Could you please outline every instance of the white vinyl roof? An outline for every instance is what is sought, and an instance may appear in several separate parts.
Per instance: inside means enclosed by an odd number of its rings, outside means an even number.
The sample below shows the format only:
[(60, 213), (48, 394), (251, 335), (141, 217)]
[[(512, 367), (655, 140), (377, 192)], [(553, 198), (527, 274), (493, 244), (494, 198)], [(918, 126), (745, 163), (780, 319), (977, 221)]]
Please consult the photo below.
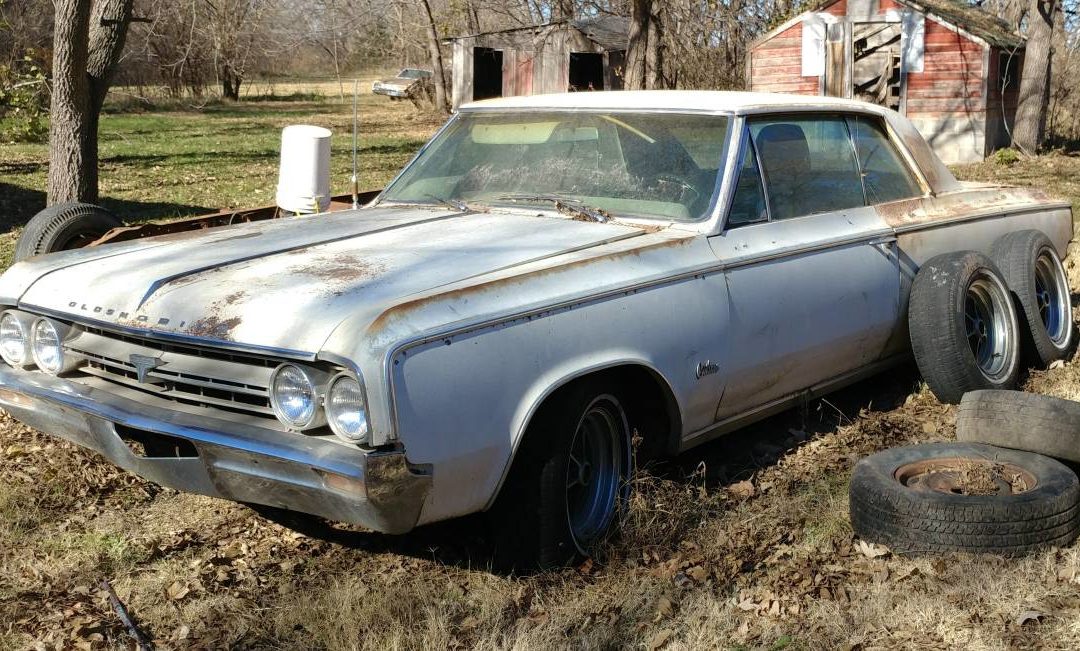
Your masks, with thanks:
[(875, 105), (860, 101), (820, 96), (729, 91), (656, 90), (652, 91), (600, 91), (507, 97), (468, 103), (461, 107), (462, 111), (500, 109), (546, 109), (669, 110), (711, 111), (739, 113), (775, 109), (806, 108), (862, 110), (881, 114), (882, 109)]

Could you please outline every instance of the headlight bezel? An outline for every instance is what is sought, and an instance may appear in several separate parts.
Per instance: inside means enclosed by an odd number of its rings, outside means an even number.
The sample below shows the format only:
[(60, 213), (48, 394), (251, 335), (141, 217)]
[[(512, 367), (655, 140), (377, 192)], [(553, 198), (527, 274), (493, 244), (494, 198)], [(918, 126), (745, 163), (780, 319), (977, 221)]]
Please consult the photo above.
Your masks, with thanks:
[[(323, 403), (328, 385), (329, 373), (307, 366), (290, 362), (286, 362), (277, 366), (271, 374), (268, 390), (272, 409), (276, 418), (289, 429), (295, 431), (304, 431), (318, 428), (326, 425), (326, 417)], [(304, 419), (296, 419), (290, 418), (282, 407), (278, 387), (278, 383), (283, 373), (289, 370), (294, 370), (298, 371), (310, 388), (311, 398), (311, 411)]]
[(31, 339), (33, 326), (35, 319), (26, 314), (11, 310), (6, 310), (0, 315), (0, 338), (2, 336), (3, 321), (10, 318), (17, 324), (22, 336), (22, 358), (18, 360), (12, 359), (8, 354), (0, 339), (0, 357), (9, 365), (15, 368), (31, 368), (34, 364)]
[[(33, 322), (30, 332), (30, 344), (34, 365), (41, 371), (50, 375), (58, 376), (70, 371), (77, 367), (80, 360), (67, 354), (65, 350), (65, 342), (70, 339), (73, 329), (70, 325), (45, 317), (38, 317)], [(41, 326), (48, 326), (52, 331), (56, 339), (56, 352), (59, 363), (54, 366), (48, 366), (44, 364), (38, 350), (38, 331)]]
[[(346, 371), (342, 371), (331, 378), (327, 385), (326, 393), (324, 399), (324, 410), (327, 422), (332, 432), (341, 440), (352, 445), (360, 445), (369, 443), (371, 439), (371, 433), (370, 408), (368, 403), (365, 384), (359, 375)], [(355, 384), (362, 408), (360, 418), (363, 424), (363, 431), (360, 435), (351, 434), (342, 428), (333, 411), (333, 398), (335, 389), (343, 382), (350, 382)]]

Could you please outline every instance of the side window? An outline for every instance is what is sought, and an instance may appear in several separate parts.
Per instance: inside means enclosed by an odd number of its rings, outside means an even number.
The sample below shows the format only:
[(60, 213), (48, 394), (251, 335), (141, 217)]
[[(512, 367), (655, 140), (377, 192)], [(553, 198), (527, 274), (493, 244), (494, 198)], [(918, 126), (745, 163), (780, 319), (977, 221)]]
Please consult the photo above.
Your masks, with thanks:
[(753, 147), (749, 143), (744, 152), (737, 183), (727, 221), (727, 228), (768, 220), (764, 191), (762, 187), (761, 176)]
[(863, 206), (865, 201), (861, 180), (846, 120), (842, 117), (814, 116), (814, 117), (755, 121), (749, 126), (760, 158), (772, 219), (776, 220)]
[(870, 119), (858, 117), (850, 119), (851, 129), (861, 170), (868, 204), (872, 205), (921, 195), (922, 191), (879, 123)]

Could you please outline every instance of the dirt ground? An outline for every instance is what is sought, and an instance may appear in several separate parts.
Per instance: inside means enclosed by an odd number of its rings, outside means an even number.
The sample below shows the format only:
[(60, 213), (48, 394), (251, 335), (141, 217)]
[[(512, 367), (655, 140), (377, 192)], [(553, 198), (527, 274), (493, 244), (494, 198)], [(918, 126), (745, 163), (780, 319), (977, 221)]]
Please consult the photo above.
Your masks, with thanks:
[[(547, 648), (980, 649), (1080, 647), (1080, 548), (1052, 549), (1021, 559), (959, 555), (906, 559), (853, 538), (847, 514), (847, 480), (857, 458), (889, 446), (953, 438), (955, 408), (938, 403), (908, 366), (774, 418), (646, 471), (636, 483), (626, 530), (598, 557), (578, 567), (531, 577), (504, 576), (487, 568), (488, 546), (476, 517), (428, 527), (399, 538), (326, 525), (300, 534), (241, 505), (169, 491), (117, 470), (94, 455), (26, 428), (0, 413), (0, 649), (120, 649), (133, 647), (101, 584), (107, 580), (158, 649), (262, 648), (279, 649)], [(1073, 196), (1078, 162), (1063, 156), (1047, 164), (1066, 179), (1053, 185), (1045, 174), (1025, 177), (1032, 161), (1014, 169), (977, 166), (960, 171), (969, 178), (1011, 178), (1045, 184)], [(1027, 390), (1080, 399), (1080, 365), (1075, 360), (1025, 377)], [(1073, 291), (1080, 291), (1076, 252), (1068, 262)]]

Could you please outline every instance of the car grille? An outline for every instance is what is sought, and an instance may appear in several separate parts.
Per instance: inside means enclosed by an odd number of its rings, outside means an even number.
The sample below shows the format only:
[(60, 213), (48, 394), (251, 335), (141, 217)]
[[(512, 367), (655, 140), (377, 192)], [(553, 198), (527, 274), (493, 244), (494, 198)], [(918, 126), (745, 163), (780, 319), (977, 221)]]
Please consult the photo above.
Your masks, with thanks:
[[(269, 397), (270, 377), (278, 361), (189, 346), (168, 344), (153, 340), (121, 335), (88, 327), (75, 338), (65, 343), (65, 348), (72, 354), (82, 357), (87, 361), (78, 371), (116, 385), (162, 399), (193, 406), (212, 408), (238, 414), (275, 419)], [(132, 356), (139, 356), (156, 360), (156, 367), (147, 370), (141, 381)]]

